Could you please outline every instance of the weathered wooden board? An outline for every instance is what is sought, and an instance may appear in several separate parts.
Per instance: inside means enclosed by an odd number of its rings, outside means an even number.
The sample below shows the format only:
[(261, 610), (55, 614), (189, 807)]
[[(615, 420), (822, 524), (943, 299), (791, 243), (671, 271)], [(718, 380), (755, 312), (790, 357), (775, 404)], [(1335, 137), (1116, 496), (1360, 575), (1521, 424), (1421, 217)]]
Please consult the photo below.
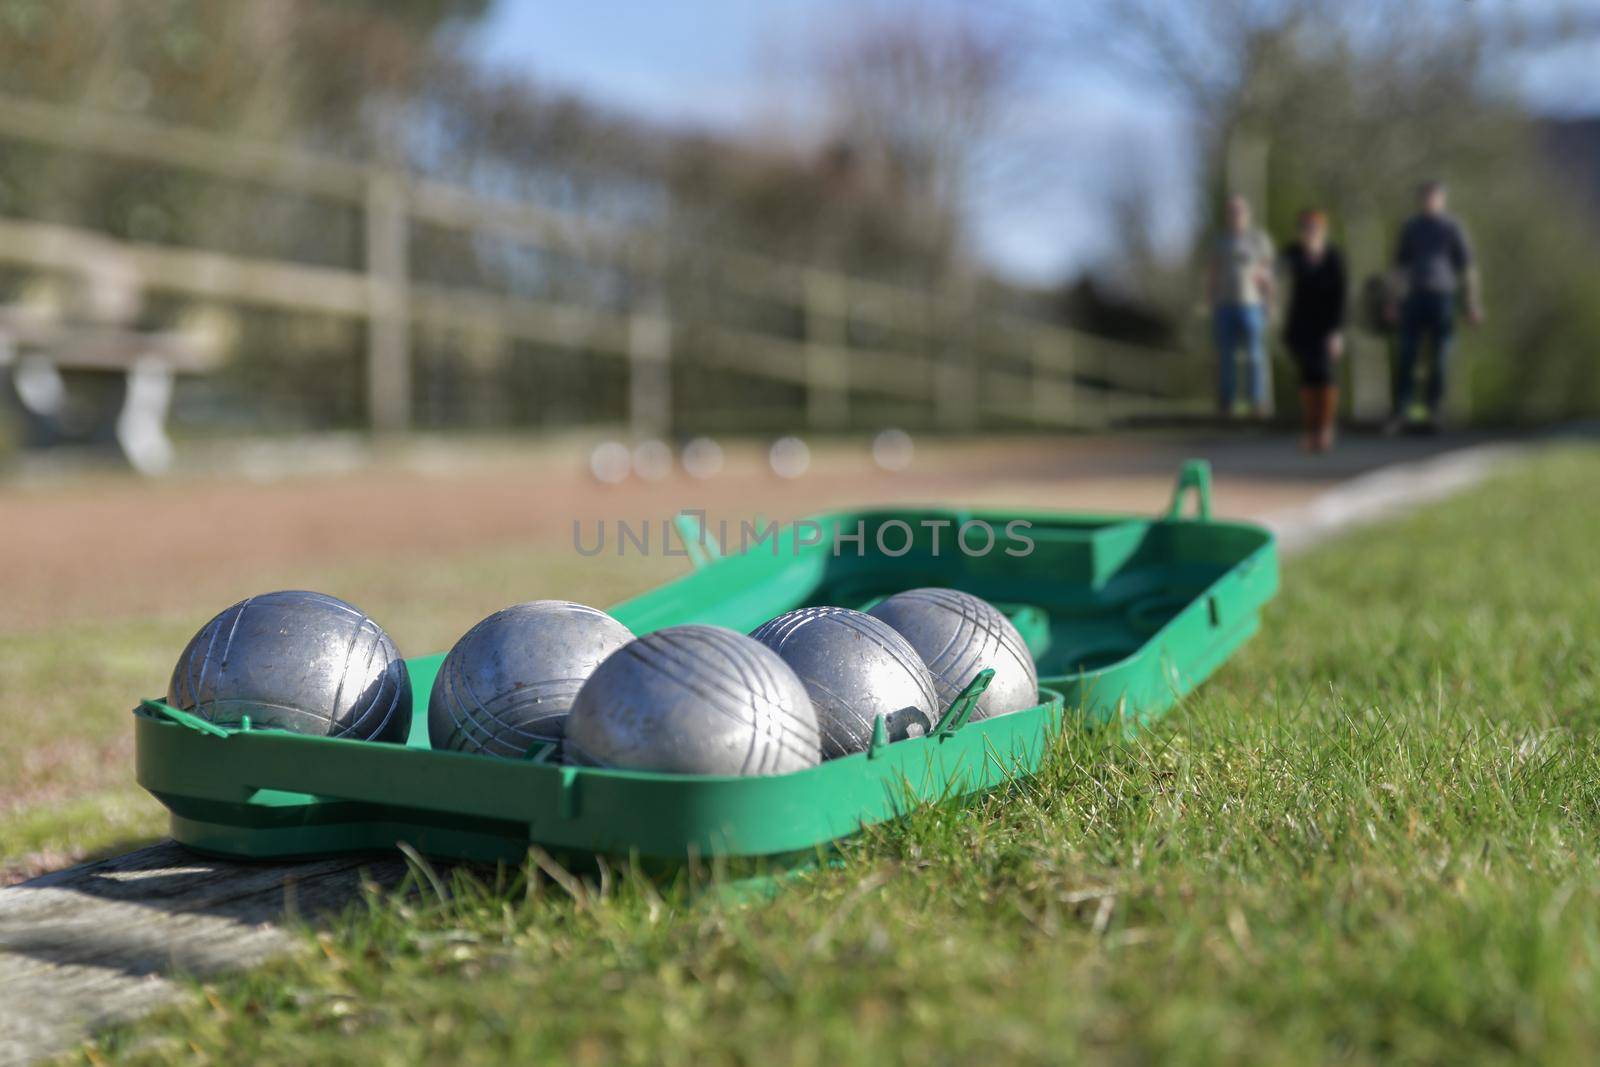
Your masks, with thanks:
[(138, 1016), (182, 994), (179, 976), (201, 977), (250, 966), (293, 947), (297, 940), (276, 925), (289, 915), (310, 920), (348, 906), (364, 879), (387, 885), (398, 881), (406, 868), (401, 860), (365, 857), (294, 864), (244, 864), (204, 859), (170, 842), (47, 875), (0, 891), (0, 1065), (22, 1064), (71, 1047), (97, 1028)]

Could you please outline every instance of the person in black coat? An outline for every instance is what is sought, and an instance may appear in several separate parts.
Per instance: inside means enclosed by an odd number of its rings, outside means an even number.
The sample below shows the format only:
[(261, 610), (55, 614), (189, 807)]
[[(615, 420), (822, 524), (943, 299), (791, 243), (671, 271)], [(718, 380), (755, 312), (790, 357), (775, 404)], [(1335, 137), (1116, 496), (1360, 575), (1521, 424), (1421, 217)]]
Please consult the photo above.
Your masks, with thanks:
[(1328, 219), (1321, 211), (1306, 210), (1299, 215), (1298, 238), (1284, 253), (1284, 269), (1289, 281), (1290, 297), (1283, 338), (1301, 374), (1301, 392), (1305, 430), (1303, 445), (1307, 450), (1322, 452), (1332, 448), (1338, 399), (1337, 366), (1344, 348), (1343, 331), (1347, 298), (1347, 277), (1343, 258), (1338, 248), (1327, 242)]

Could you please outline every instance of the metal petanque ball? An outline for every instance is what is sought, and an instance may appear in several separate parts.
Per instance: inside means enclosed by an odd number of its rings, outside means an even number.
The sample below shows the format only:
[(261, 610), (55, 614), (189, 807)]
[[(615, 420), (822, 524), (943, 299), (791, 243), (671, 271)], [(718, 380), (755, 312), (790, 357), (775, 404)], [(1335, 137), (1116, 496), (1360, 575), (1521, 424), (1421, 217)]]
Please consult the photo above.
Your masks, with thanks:
[(180, 656), (169, 685), (166, 703), (222, 725), (238, 725), (247, 716), (254, 726), (278, 728), (304, 734), (404, 743), (412, 718), (412, 692), (408, 670), (393, 641), (369, 616), (342, 600), (316, 592), (284, 591), (247, 598), (213, 618), (193, 638)]
[(616, 441), (605, 441), (596, 446), (590, 454), (589, 467), (592, 476), (601, 483), (611, 485), (619, 484), (628, 478), (631, 470), (632, 454), (626, 445)]
[(921, 656), (933, 675), (941, 713), (949, 707), (978, 672), (989, 666), (996, 673), (971, 714), (972, 721), (1025, 709), (1038, 703), (1038, 671), (1019, 632), (1006, 616), (986, 601), (963, 592), (942, 588), (921, 588), (893, 595), (871, 608), (869, 613), (897, 630)]
[(789, 435), (778, 439), (770, 446), (768, 458), (770, 468), (778, 477), (788, 480), (797, 479), (803, 476), (809, 468), (811, 458), (809, 447), (801, 437)]
[(711, 437), (701, 436), (692, 439), (684, 446), (681, 456), (681, 463), (685, 471), (693, 478), (703, 480), (712, 478), (721, 472), (724, 464), (724, 455), (722, 447)]
[(914, 443), (909, 434), (900, 429), (890, 428), (882, 431), (874, 437), (871, 447), (872, 456), (876, 465), (884, 471), (895, 473), (905, 470), (910, 466), (914, 457)]
[(579, 693), (567, 723), (564, 756), (568, 763), (624, 769), (711, 775), (773, 775), (814, 767), (821, 761), (817, 717), (803, 683), (776, 653), (747, 636), (718, 626), (684, 625), (661, 629), (633, 641), (601, 664)]
[(925, 735), (937, 720), (939, 709), (932, 676), (913, 647), (889, 625), (870, 615), (841, 607), (809, 607), (788, 612), (762, 625), (750, 635), (780, 656), (793, 669), (809, 693), (817, 715), (824, 760), (866, 750), (871, 742), (876, 716), (883, 715), (890, 741)]
[(672, 450), (666, 443), (658, 439), (649, 439), (639, 443), (633, 450), (631, 459), (633, 472), (645, 482), (660, 482), (669, 476), (672, 471), (674, 459)]
[(576, 694), (601, 661), (634, 639), (631, 631), (603, 611), (567, 601), (543, 600), (512, 605), (480, 621), (455, 644), (442, 663), (430, 695), (428, 725), (432, 748), (481, 753), (517, 759), (540, 741), (560, 741)]

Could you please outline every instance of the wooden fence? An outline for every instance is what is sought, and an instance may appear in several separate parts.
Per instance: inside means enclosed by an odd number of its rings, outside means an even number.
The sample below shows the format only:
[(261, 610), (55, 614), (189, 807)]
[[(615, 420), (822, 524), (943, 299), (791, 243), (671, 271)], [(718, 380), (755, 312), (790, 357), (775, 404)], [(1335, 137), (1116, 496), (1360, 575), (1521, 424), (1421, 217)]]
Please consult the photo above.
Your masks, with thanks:
[[(30, 269), (73, 272), (95, 258), (118, 257), (145, 289), (239, 305), (351, 318), (366, 323), (367, 412), (374, 430), (405, 431), (413, 412), (413, 339), (419, 327), (488, 329), (498, 338), (578, 350), (626, 362), (629, 420), (636, 434), (663, 432), (672, 420), (671, 365), (680, 359), (803, 388), (805, 424), (818, 429), (844, 427), (859, 399), (878, 396), (931, 407), (941, 425), (957, 429), (1000, 423), (1046, 426), (1095, 425), (1120, 416), (1192, 409), (1194, 397), (1174, 394), (1178, 354), (1116, 343), (1017, 315), (973, 314), (957, 293), (914, 289), (725, 249), (706, 253), (719, 285), (794, 309), (804, 326), (798, 336), (696, 322), (692, 344), (681, 343), (682, 326), (660, 300), (625, 310), (530, 299), (419, 281), (409, 267), (409, 245), (415, 224), (495, 237), (660, 279), (670, 268), (667, 237), (651, 229), (617, 227), (387, 169), (123, 115), (101, 114), (0, 95), (0, 138), (206, 175), (351, 205), (363, 215), (364, 251), (359, 269), (319, 266), (198, 249), (121, 241), (86, 229), (17, 218), (0, 218), (0, 260)], [(870, 323), (916, 344), (871, 346), (851, 342), (850, 323)]]

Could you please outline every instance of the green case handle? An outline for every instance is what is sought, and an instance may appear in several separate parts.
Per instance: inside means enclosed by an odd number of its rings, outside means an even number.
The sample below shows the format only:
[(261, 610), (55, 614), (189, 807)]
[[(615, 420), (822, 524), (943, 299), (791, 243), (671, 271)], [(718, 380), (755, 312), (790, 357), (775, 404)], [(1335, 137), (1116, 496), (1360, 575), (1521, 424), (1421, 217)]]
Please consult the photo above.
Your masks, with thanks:
[(521, 758), (524, 762), (544, 763), (550, 760), (559, 747), (555, 742), (541, 739), (532, 743)]
[(230, 736), (230, 731), (191, 713), (171, 706), (162, 701), (146, 699), (141, 701), (141, 707), (171, 721), (197, 731), (219, 737), (226, 738)]
[(720, 558), (721, 551), (716, 539), (706, 528), (702, 517), (698, 524), (690, 513), (679, 513), (673, 521), (693, 566), (698, 570)]
[(1211, 470), (1209, 462), (1203, 459), (1186, 460), (1181, 469), (1166, 516), (1167, 521), (1181, 521), (1185, 495), (1192, 492), (1196, 502), (1196, 519), (1207, 522), (1211, 517)]
[(995, 674), (994, 668), (986, 668), (977, 674), (956, 699), (939, 721), (932, 732), (932, 736), (943, 739), (950, 736), (967, 723), (980, 697), (987, 689)]

